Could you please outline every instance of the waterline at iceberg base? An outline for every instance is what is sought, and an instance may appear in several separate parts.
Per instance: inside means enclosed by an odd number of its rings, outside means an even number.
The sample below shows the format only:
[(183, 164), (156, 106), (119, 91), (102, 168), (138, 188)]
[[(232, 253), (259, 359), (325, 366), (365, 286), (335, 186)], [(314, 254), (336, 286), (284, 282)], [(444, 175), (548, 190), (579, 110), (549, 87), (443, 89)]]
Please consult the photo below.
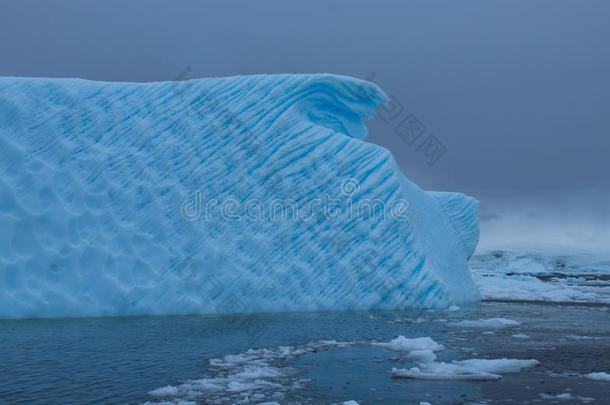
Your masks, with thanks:
[[(205, 314), (337, 310), (392, 310), (406, 308), (442, 308), (475, 301), (480, 297), (466, 265), (478, 242), (477, 201), (460, 193), (425, 192), (401, 173), (390, 151), (365, 141), (367, 131), (364, 123), (388, 98), (372, 83), (330, 74), (309, 75), (260, 75), (145, 84), (97, 82), (73, 79), (0, 78), (0, 318), (38, 318), (140, 315)], [(252, 215), (252, 209), (278, 200), (302, 215)]]

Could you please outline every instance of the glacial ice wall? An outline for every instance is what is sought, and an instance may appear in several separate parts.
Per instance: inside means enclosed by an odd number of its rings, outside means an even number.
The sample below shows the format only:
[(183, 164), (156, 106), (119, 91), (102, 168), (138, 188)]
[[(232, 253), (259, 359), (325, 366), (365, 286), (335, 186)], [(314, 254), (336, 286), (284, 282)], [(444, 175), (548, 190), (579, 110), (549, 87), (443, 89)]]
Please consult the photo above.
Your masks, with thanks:
[(478, 241), (477, 201), (458, 193), (428, 193), (402, 175), (389, 151), (366, 141), (365, 121), (387, 98), (374, 84), (336, 75), (314, 75), (261, 75), (145, 84), (96, 82), (73, 79), (0, 78), (0, 318), (99, 316), (151, 314), (238, 313), (277, 311), (392, 309), (408, 307), (442, 307), (479, 298), (466, 264)]

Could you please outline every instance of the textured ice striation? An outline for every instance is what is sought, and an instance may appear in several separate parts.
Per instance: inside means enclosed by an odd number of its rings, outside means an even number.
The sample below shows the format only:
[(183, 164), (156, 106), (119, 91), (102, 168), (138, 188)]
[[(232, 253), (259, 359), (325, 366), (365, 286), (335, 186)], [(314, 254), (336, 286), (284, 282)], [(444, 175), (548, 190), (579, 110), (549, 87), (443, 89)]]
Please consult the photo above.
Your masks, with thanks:
[[(479, 299), (466, 264), (478, 241), (477, 201), (458, 193), (425, 192), (401, 173), (388, 149), (366, 142), (365, 121), (388, 99), (375, 84), (346, 77), (322, 74), (314, 75), (259, 75), (144, 84), (95, 82), (75, 79), (0, 78), (0, 318), (216, 313), (245, 313), (274, 311), (394, 309), (408, 307), (443, 307)], [(370, 216), (346, 214), (349, 208), (378, 204)], [(282, 215), (260, 215), (261, 209), (280, 201)]]

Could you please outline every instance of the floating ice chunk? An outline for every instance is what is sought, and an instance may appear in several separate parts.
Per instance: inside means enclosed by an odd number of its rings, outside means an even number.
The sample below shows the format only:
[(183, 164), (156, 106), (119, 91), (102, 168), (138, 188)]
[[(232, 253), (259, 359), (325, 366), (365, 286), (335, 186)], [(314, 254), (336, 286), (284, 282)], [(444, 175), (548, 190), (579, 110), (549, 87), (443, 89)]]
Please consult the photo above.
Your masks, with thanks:
[(425, 337), (415, 338), (410, 339), (401, 335), (387, 343), (382, 343), (374, 342), (373, 345), (380, 346), (391, 350), (398, 351), (405, 351), (409, 352), (422, 350), (437, 351), (444, 349), (443, 345), (439, 344), (429, 337)]
[(610, 373), (602, 372), (593, 372), (595, 373), (591, 373), (584, 375), (584, 377), (591, 380), (600, 381), (605, 381), (610, 382)]
[(340, 342), (333, 340), (322, 340), (299, 346), (282, 346), (275, 348), (250, 349), (242, 353), (227, 355), (220, 359), (209, 359), (211, 375), (199, 379), (187, 381), (177, 386), (167, 386), (149, 392), (150, 396), (163, 397), (166, 401), (170, 399), (174, 402), (196, 398), (205, 397), (208, 403), (236, 403), (245, 402), (246, 398), (255, 400), (259, 402), (280, 400), (284, 392), (303, 389), (308, 380), (297, 378), (293, 369), (287, 366), (287, 362), (305, 354), (325, 350), (350, 346), (352, 342)]
[(567, 335), (566, 338), (572, 340), (597, 340), (600, 338), (596, 337), (593, 337), (581, 335)]
[(549, 400), (553, 400), (555, 402), (557, 401), (576, 400), (583, 402), (590, 402), (595, 401), (595, 398), (588, 397), (574, 396), (569, 393), (563, 393), (555, 395), (545, 393), (541, 393), (540, 396), (541, 398)]
[(253, 382), (230, 381), (227, 386), (227, 391), (230, 392), (234, 392), (251, 391), (256, 389), (260, 387), (259, 381)]
[(501, 359), (472, 359), (452, 362), (452, 364), (467, 370), (472, 371), (494, 373), (516, 373), (521, 371), (522, 369), (536, 366), (540, 364), (537, 360), (531, 359), (522, 360), (518, 359), (511, 359), (503, 358)]
[(432, 362), (436, 360), (436, 356), (432, 350), (426, 349), (422, 349), (424, 350), (415, 350), (411, 351), (408, 353), (407, 358), (412, 359), (416, 361), (423, 362)]
[(252, 379), (275, 378), (280, 377), (283, 375), (281, 371), (275, 367), (263, 366), (246, 366), (243, 370), (232, 375), (237, 378), (248, 379)]
[(438, 362), (424, 363), (420, 363), (418, 367), (414, 367), (410, 369), (404, 369), (392, 368), (392, 376), (397, 377), (419, 379), (446, 379), (469, 380), (496, 380), (501, 378), (500, 373), (514, 373), (519, 372), (523, 369), (535, 366), (540, 363), (535, 360), (528, 360), (508, 359), (505, 358), (501, 359), (473, 359), (458, 361), (454, 361), (451, 363)]
[(521, 322), (516, 321), (504, 318), (489, 318), (491, 319), (469, 320), (464, 320), (457, 322), (452, 322), (448, 324), (453, 327), (474, 328), (486, 328), (499, 329), (508, 327), (521, 325)]
[(540, 397), (544, 399), (563, 400), (567, 400), (574, 399), (574, 397), (569, 393), (565, 393), (554, 395), (544, 393), (540, 393)]
[(351, 400), (343, 402), (343, 405), (359, 405), (358, 402), (357, 402), (353, 400)]
[(437, 369), (435, 370), (424, 371), (417, 367), (414, 367), (408, 370), (404, 369), (393, 368), (391, 372), (393, 378), (405, 378), (429, 380), (496, 380), (502, 377), (499, 375), (484, 373), (458, 372), (452, 369), (446, 370)]
[(175, 396), (178, 392), (178, 388), (173, 386), (168, 385), (151, 391), (150, 390), (149, 395), (154, 396), (160, 397), (169, 396)]
[(520, 333), (516, 333), (518, 334), (513, 334), (512, 337), (519, 339), (529, 339), (530, 337), (530, 336)]

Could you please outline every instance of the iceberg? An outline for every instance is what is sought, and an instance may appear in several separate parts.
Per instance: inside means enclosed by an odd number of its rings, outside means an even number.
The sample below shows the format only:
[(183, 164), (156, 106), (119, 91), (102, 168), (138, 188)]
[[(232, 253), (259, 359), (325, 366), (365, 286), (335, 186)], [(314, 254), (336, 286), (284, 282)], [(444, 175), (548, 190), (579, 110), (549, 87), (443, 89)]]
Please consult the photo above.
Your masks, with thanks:
[(406, 307), (443, 308), (480, 299), (467, 264), (478, 242), (478, 201), (459, 193), (426, 192), (403, 175), (388, 149), (366, 142), (366, 122), (388, 99), (381, 89), (370, 82), (329, 74), (304, 75), (261, 75), (151, 83), (112, 83), (74, 79), (0, 78), (0, 318), (63, 317), (191, 314), (233, 314), (287, 311), (397, 309)]

